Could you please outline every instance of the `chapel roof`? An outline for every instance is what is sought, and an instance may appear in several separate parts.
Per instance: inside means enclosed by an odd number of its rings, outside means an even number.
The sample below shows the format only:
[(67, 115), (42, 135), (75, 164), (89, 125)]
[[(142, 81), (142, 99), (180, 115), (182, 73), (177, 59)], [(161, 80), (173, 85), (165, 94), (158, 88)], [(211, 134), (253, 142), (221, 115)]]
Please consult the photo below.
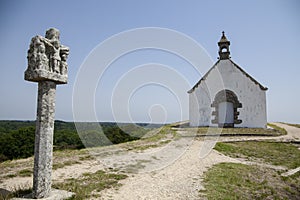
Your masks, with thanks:
[[(218, 65), (221, 60), (228, 60), (239, 70), (247, 77), (253, 82), (259, 86), (261, 90), (267, 90), (268, 88), (262, 85), (251, 76), (235, 63), (230, 59), (229, 54), (230, 54), (229, 49), (230, 41), (226, 38), (225, 33), (223, 30), (222, 35), (220, 41), (218, 42), (219, 50), (219, 54), (220, 56), (218, 60), (206, 74), (188, 91), (188, 93), (192, 93), (201, 83), (201, 82), (205, 80), (211, 71)], [(227, 51), (223, 52), (222, 49), (225, 48), (226, 48)]]
[[(263, 86), (264, 85), (262, 85), (250, 75), (239, 66), (230, 59), (228, 59), (231, 63), (247, 77), (253, 82), (259, 86), (261, 90), (268, 90), (268, 88)], [(209, 74), (218, 64), (221, 60), (219, 59), (209, 70), (193, 87), (188, 91), (188, 93), (192, 93), (201, 83), (202, 81), (206, 81), (205, 80)]]

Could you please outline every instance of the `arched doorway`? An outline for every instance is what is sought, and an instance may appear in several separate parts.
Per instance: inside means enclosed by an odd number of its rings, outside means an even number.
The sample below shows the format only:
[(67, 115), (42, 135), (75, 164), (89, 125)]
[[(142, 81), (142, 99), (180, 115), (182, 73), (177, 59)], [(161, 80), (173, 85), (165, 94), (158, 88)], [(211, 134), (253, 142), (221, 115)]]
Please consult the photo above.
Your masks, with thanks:
[(238, 119), (239, 111), (238, 113), (237, 109), (242, 107), (242, 105), (238, 100), (237, 96), (230, 90), (222, 90), (217, 93), (213, 102), (211, 106), (215, 108), (215, 111), (213, 111), (212, 115), (216, 117), (212, 120), (213, 125), (214, 124), (218, 124), (219, 127), (234, 127), (234, 124), (238, 124), (242, 123), (242, 120)]

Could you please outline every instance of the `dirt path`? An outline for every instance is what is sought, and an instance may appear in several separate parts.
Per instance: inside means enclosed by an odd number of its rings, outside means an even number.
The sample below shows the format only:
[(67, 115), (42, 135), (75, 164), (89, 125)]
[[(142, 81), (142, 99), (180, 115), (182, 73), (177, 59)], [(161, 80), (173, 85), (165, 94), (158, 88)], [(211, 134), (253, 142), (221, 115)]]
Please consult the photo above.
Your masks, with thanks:
[(300, 141), (300, 129), (296, 127), (291, 126), (281, 123), (273, 123), (276, 125), (280, 127), (285, 129), (288, 133), (287, 135), (281, 136), (281, 138), (288, 139), (296, 141)]
[[(111, 199), (116, 200), (120, 199), (135, 200), (144, 199), (142, 200), (169, 199), (199, 199), (199, 192), (203, 187), (201, 183), (203, 173), (215, 164), (222, 162), (226, 162), (245, 163), (245, 162), (225, 156), (212, 149), (215, 142), (201, 139), (189, 138), (179, 138), (162, 147), (151, 148), (141, 151), (129, 151), (118, 146), (113, 146), (99, 149), (99, 152), (95, 151), (89, 153), (95, 154), (96, 159), (88, 160), (81, 162), (81, 164), (76, 164), (58, 169), (53, 171), (53, 181), (62, 181), (67, 178), (76, 178), (86, 172), (94, 172), (98, 170), (112, 168), (129, 174), (129, 178), (125, 179), (121, 181), (122, 186), (118, 190), (113, 189), (105, 190), (101, 192), (102, 199), (108, 200)], [(276, 125), (286, 129), (288, 134), (283, 136), (275, 137), (220, 137), (217, 141), (258, 140), (272, 139), (280, 141), (300, 140), (300, 129), (279, 123), (275, 123)], [(13, 177), (0, 182), (0, 188), (9, 190), (17, 187), (21, 185), (32, 185), (32, 177)], [(177, 133), (184, 134), (184, 130), (178, 129)], [(208, 152), (202, 153), (203, 149), (208, 149)]]
[(199, 199), (199, 190), (203, 188), (201, 184), (201, 177), (206, 170), (216, 163), (225, 162), (239, 162), (241, 161), (222, 155), (216, 151), (212, 150), (209, 155), (204, 158), (200, 159), (199, 154), (200, 149), (204, 142), (204, 141), (195, 140), (182, 156), (172, 164), (160, 170), (144, 173), (135, 174), (135, 175), (122, 181), (123, 186), (117, 190), (108, 190), (103, 192), (102, 199), (111, 199), (116, 200), (131, 199), (135, 200), (144, 199), (154, 200), (159, 199), (180, 199), (184, 200), (189, 199)]
[[(203, 158), (199, 158), (199, 152), (204, 145), (207, 145), (207, 141), (194, 140), (192, 144), (179, 159), (170, 165), (160, 170), (147, 173), (136, 174), (129, 178), (122, 181), (123, 186), (117, 190), (107, 190), (102, 192), (102, 199), (111, 199), (116, 200), (131, 199), (136, 200), (141, 199), (145, 200), (166, 199), (199, 199), (199, 190), (203, 188), (201, 181), (204, 172), (215, 164), (223, 162), (230, 162), (252, 164), (225, 156), (212, 149), (208, 155)], [(287, 129), (288, 134), (280, 137), (236, 137), (229, 138), (220, 136), (219, 141), (261, 140), (270, 139), (281, 141), (299, 140), (300, 136), (300, 129), (276, 122), (277, 126)]]
[[(79, 164), (75, 164), (70, 166), (66, 166), (53, 171), (52, 175), (52, 179), (55, 181), (62, 181), (69, 178), (77, 178), (84, 173), (93, 173), (100, 169), (103, 169), (104, 167), (96, 161), (86, 161), (86, 162)], [(33, 178), (32, 176), (26, 177), (22, 177), (16, 176), (18, 177), (13, 177), (6, 180), (2, 182), (0, 182), (0, 188), (12, 191), (16, 189), (23, 188), (27, 188), (33, 185)]]
[(298, 128), (281, 123), (272, 123), (279, 127), (283, 128), (287, 131), (287, 135), (277, 136), (272, 137), (260, 136), (252, 136), (234, 137), (221, 137), (220, 136), (219, 141), (227, 142), (232, 141), (238, 141), (257, 140), (272, 140), (285, 142), (294, 141), (299, 141), (300, 143), (300, 128)]

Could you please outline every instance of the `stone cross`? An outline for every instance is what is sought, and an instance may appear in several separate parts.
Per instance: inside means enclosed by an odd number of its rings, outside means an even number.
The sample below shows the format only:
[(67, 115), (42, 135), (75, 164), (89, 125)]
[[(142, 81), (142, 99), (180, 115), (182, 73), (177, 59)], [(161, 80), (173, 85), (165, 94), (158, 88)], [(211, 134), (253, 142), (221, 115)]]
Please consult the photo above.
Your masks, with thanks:
[(58, 29), (50, 28), (46, 33), (45, 37), (40, 36), (38, 35), (32, 38), (28, 52), (28, 67), (25, 73), (25, 80), (34, 82), (38, 82), (38, 97), (35, 139), (34, 160), (33, 191), (32, 198), (44, 198), (49, 197), (51, 191), (52, 175), (52, 163), (53, 141), (55, 106), (55, 102), (56, 84), (66, 84), (68, 79), (67, 74), (67, 68), (68, 66), (66, 61), (69, 53), (69, 48), (60, 44), (59, 38), (60, 34)]

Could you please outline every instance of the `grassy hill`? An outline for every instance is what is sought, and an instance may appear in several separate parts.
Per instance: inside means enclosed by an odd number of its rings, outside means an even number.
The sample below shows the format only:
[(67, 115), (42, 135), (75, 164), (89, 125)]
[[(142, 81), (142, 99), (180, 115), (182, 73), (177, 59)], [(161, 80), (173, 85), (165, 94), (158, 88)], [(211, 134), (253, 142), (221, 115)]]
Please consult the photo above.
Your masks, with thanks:
[[(200, 176), (186, 176), (187, 181), (199, 185), (203, 184), (204, 188), (197, 190), (199, 198), (218, 199), (299, 199), (300, 172), (285, 177), (283, 174), (299, 166), (300, 155), (299, 144), (273, 139), (280, 135), (285, 137), (287, 132), (273, 125), (274, 130), (256, 129), (223, 129), (220, 140), (214, 148), (218, 153), (214, 155), (223, 154), (235, 159), (239, 163), (222, 162), (213, 164), (202, 174), (197, 170)], [(132, 172), (156, 160), (160, 161), (160, 157), (151, 156), (138, 158), (140, 154), (146, 155), (150, 152), (155, 152), (168, 146), (173, 142), (190, 137), (191, 128), (174, 129), (172, 126), (168, 125), (154, 131), (136, 126), (132, 124), (124, 124), (116, 129), (116, 123), (109, 123), (101, 125), (105, 133), (116, 139), (112, 134), (129, 133), (123, 141), (127, 140), (129, 136), (135, 139), (130, 141), (110, 146), (96, 147), (88, 149), (61, 148), (54, 152), (53, 170), (56, 175), (52, 187), (71, 191), (77, 194), (71, 199), (99, 199), (105, 191), (116, 191), (129, 179), (136, 177)], [(28, 158), (2, 162), (0, 166), (2, 173), (0, 177), (0, 185), (8, 180), (28, 179), (32, 180), (33, 157)], [(75, 129), (74, 123), (58, 121), (56, 125), (55, 136), (57, 144), (62, 144), (60, 139), (68, 138)], [(27, 137), (34, 132), (33, 127), (24, 126), (19, 122), (15, 123), (9, 122), (14, 128), (11, 132), (13, 138), (22, 135)], [(200, 145), (206, 139), (202, 136), (208, 128), (198, 128), (194, 137), (194, 143)], [(31, 185), (21, 185), (14, 189), (15, 193), (11, 196), (19, 196), (30, 191)], [(153, 185), (160, 185), (159, 181), (168, 179), (167, 175), (171, 174), (170, 183), (174, 183), (172, 173), (166, 170), (172, 169), (167, 167), (163, 173), (166, 177), (158, 176)], [(173, 168), (177, 171), (182, 170), (188, 174), (191, 165), (179, 165), (183, 169)], [(237, 141), (225, 141), (229, 137), (235, 137), (243, 140)], [(96, 127), (92, 124), (82, 124), (84, 128)], [(245, 137), (261, 138), (253, 140), (243, 141)], [(129, 159), (119, 162), (123, 155)], [(151, 174), (151, 178), (160, 172), (159, 170)], [(191, 160), (194, 155), (187, 155), (187, 159)], [(102, 163), (111, 163), (108, 167)], [(199, 153), (196, 147), (195, 155)], [(96, 131), (91, 129), (89, 133)], [(178, 193), (184, 192), (178, 189)], [(58, 137), (62, 133), (66, 134)], [(186, 163), (186, 159), (181, 162)], [(171, 187), (170, 196), (172, 191)]]
[[(122, 123), (104, 122), (97, 123), (87, 122), (81, 122), (76, 124), (73, 122), (55, 121), (54, 132), (54, 150), (69, 149), (81, 149), (87, 146), (89, 147), (102, 146), (121, 143), (139, 139), (150, 130), (149, 125), (145, 123), (137, 124)], [(35, 121), (8, 121), (2, 120), (0, 123), (0, 162), (18, 158), (25, 158), (33, 155), (34, 149)], [(79, 135), (76, 129), (76, 126), (83, 129)], [(94, 144), (95, 138), (100, 142)], [(150, 125), (150, 127), (154, 127), (154, 125)], [(101, 126), (102, 130), (98, 127)]]

